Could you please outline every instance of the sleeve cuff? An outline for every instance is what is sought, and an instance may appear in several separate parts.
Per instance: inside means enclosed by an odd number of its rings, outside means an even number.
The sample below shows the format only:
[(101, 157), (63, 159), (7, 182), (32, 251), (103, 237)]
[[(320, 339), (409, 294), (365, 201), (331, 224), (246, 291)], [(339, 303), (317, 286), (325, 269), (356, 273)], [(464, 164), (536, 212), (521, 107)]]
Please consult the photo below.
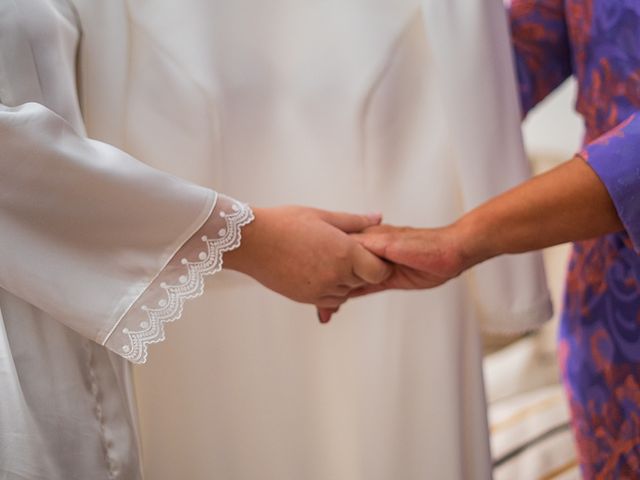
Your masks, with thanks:
[(186, 301), (201, 296), (204, 291), (204, 277), (218, 272), (222, 269), (224, 253), (236, 249), (241, 244), (241, 228), (253, 220), (253, 213), (249, 206), (222, 195), (218, 195), (216, 204), (210, 216), (196, 233), (187, 240), (117, 323), (101, 344), (133, 363), (145, 363), (147, 358), (147, 349), (149, 344), (161, 342), (165, 339), (164, 324), (180, 318)]
[(640, 252), (640, 118), (635, 113), (622, 123), (588, 145), (579, 154), (592, 168), (604, 184), (612, 199), (618, 214), (637, 252)]

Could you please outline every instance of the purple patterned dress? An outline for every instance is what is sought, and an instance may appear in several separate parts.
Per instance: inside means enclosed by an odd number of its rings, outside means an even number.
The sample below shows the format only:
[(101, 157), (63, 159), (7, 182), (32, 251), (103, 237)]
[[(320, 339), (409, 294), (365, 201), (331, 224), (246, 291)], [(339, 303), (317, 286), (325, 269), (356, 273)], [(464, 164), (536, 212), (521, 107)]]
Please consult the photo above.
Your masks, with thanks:
[(513, 0), (509, 11), (522, 103), (526, 113), (570, 75), (576, 75), (579, 87), (576, 109), (584, 118), (586, 129), (585, 147), (580, 154), (586, 159), (604, 183), (613, 199), (626, 231), (575, 244), (570, 261), (559, 339), (559, 355), (566, 389), (571, 407), (573, 428), (584, 478), (640, 479), (640, 254), (640, 117), (637, 113), (640, 109), (640, 0)]

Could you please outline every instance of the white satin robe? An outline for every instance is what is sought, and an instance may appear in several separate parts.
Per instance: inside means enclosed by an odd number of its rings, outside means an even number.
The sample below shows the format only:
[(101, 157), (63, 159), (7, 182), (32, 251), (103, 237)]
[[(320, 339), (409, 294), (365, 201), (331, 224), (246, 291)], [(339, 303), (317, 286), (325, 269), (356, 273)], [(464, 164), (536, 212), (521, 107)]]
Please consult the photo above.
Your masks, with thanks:
[(220, 270), (222, 253), (239, 245), (239, 229), (253, 218), (248, 207), (211, 190), (148, 167), (114, 147), (86, 138), (76, 92), (76, 58), (79, 33), (77, 17), (70, 3), (60, 0), (0, 0), (0, 477), (4, 480), (134, 480), (141, 477), (134, 399), (129, 361), (144, 362), (148, 345), (164, 338), (163, 323), (179, 318), (185, 300), (200, 293), (204, 276)]
[[(0, 472), (5, 479), (135, 479), (141, 477), (136, 439), (136, 418), (129, 364), (147, 359), (147, 345), (164, 339), (163, 322), (179, 318), (185, 300), (201, 293), (203, 275), (219, 271), (222, 253), (238, 245), (240, 227), (252, 219), (247, 206), (214, 192), (213, 186), (256, 204), (307, 203), (344, 210), (382, 209), (391, 223), (440, 224), (527, 174), (519, 142), (504, 27), (497, 2), (487, 11), (471, 0), (420, 5), (403, 2), (190, 2), (77, 1), (77, 12), (64, 0), (0, 0), (0, 402)], [(467, 278), (433, 292), (389, 293), (348, 304), (330, 327), (319, 327), (310, 308), (290, 303), (237, 275), (217, 275), (204, 297), (186, 309), (187, 316), (141, 377), (148, 478), (337, 479), (485, 478), (489, 476), (486, 430), (475, 320), (483, 313), (502, 328), (531, 326), (548, 312), (547, 297), (536, 256), (496, 261), (478, 270), (474, 297)], [(106, 144), (86, 139), (83, 117), (92, 135), (124, 148), (159, 171)], [(76, 96), (76, 71), (81, 79), (81, 103)], [(79, 70), (76, 56), (80, 27), (82, 31)]]
[[(198, 0), (170, 1), (76, 0), (84, 30), (81, 52), (83, 108), (90, 134), (118, 145), (153, 166), (261, 206), (294, 203), (347, 211), (382, 211), (389, 223), (430, 226), (449, 223), (463, 212), (530, 175), (521, 144), (517, 99), (504, 9), (501, 0)], [(434, 291), (386, 293), (349, 302), (327, 327), (319, 325), (311, 308), (289, 302), (241, 276), (226, 272), (214, 277), (204, 296), (187, 308), (184, 320), (170, 328), (170, 340), (157, 347), (149, 365), (137, 371), (146, 472), (152, 479), (339, 480), (487, 479), (490, 469), (477, 321), (499, 331), (531, 328), (549, 316), (550, 305), (538, 254), (494, 259), (468, 275)]]

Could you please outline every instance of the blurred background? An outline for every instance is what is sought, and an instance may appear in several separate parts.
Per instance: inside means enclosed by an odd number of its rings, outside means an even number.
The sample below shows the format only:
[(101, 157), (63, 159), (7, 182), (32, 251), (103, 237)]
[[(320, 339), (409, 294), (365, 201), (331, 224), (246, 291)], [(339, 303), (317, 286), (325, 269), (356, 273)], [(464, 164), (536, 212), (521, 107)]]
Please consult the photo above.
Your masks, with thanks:
[[(546, 249), (544, 255), (549, 287), (553, 295), (555, 313), (553, 320), (538, 332), (519, 337), (484, 336), (485, 354), (484, 368), (489, 410), (492, 449), (495, 480), (528, 479), (580, 479), (569, 425), (569, 413), (560, 380), (556, 357), (556, 337), (558, 318), (562, 303), (564, 277), (570, 249), (568, 244)], [(574, 111), (577, 84), (571, 79), (530, 114), (523, 125), (525, 146), (535, 172), (541, 173), (572, 157), (581, 145), (583, 130), (581, 119)]]

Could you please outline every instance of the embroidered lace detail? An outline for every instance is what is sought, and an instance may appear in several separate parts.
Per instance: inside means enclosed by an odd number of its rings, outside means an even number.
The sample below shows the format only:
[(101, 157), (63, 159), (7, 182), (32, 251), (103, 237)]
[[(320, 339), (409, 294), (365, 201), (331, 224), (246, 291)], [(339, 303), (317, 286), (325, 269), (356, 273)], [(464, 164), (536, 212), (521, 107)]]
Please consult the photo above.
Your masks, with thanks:
[(233, 201), (231, 205), (231, 212), (219, 211), (219, 216), (225, 220), (225, 226), (219, 229), (217, 238), (211, 238), (205, 235), (200, 238), (206, 245), (206, 251), (201, 252), (197, 261), (188, 261), (184, 257), (181, 261), (185, 271), (178, 279), (178, 283), (174, 284), (161, 283), (160, 287), (165, 290), (165, 296), (158, 301), (158, 307), (143, 305), (138, 307), (146, 312), (146, 320), (140, 322), (140, 330), (133, 331), (129, 328), (123, 328), (122, 332), (129, 340), (128, 344), (123, 345), (120, 350), (120, 355), (135, 363), (145, 363), (147, 358), (147, 348), (149, 344), (161, 342), (165, 339), (164, 324), (179, 319), (182, 315), (184, 303), (189, 299), (193, 299), (202, 295), (204, 291), (204, 277), (219, 272), (223, 265), (223, 253), (239, 247), (241, 240), (241, 228), (254, 220), (253, 213), (248, 205)]

